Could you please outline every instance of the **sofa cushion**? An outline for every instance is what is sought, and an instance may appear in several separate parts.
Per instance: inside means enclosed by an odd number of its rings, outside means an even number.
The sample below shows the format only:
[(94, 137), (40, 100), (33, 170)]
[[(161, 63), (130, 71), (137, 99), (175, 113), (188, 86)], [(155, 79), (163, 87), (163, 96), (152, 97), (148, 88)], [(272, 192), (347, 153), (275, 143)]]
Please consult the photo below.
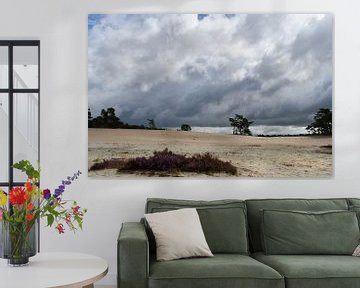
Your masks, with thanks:
[(338, 211), (311, 212), (276, 210), (262, 210), (262, 232), (264, 248), (266, 254), (305, 254), (352, 255), (359, 242), (359, 236), (360, 236), (357, 217), (355, 212), (346, 210)]
[(359, 227), (360, 229), (360, 199), (358, 198), (348, 198), (347, 200), (348, 202), (349, 210), (354, 211), (356, 212), (358, 219)]
[[(210, 249), (213, 253), (231, 253), (248, 254), (247, 220), (246, 219), (247, 215), (246, 211), (245, 202), (241, 200), (227, 200), (205, 201), (182, 200), (164, 199), (148, 199), (146, 207), (146, 213), (150, 213), (163, 212), (171, 210), (190, 207), (193, 208), (197, 208), (204, 234)], [(149, 230), (149, 239), (153, 239)]]
[(316, 288), (320, 287), (333, 288), (356, 288), (360, 287), (360, 258), (351, 256), (335, 255), (266, 255), (263, 253), (256, 253), (251, 256), (257, 260), (273, 268), (285, 277), (286, 288)]
[(354, 211), (356, 214), (357, 215), (359, 228), (360, 228), (360, 204), (359, 206), (351, 205), (349, 208), (350, 211)]
[(206, 259), (202, 258), (184, 259), (172, 261), (160, 262), (153, 260), (150, 262), (149, 283), (149, 288), (160, 288), (164, 287), (179, 288), (220, 288), (248, 287), (267, 288), (285, 288), (284, 279), (277, 271), (245, 255), (225, 254), (216, 254), (212, 257)]
[(213, 256), (206, 241), (197, 211), (195, 208), (186, 208), (177, 210), (155, 213), (145, 214), (145, 217), (154, 234), (156, 240), (157, 248), (156, 256), (158, 261), (172, 260), (181, 258), (198, 257)]
[(360, 206), (360, 198), (349, 198), (347, 199), (348, 203), (348, 206)]
[(266, 209), (292, 210), (307, 211), (317, 211), (340, 210), (348, 210), (347, 199), (255, 199), (253, 200), (246, 200), (247, 211), (248, 215), (247, 219), (248, 221), (251, 247), (254, 252), (258, 251), (262, 251), (261, 238), (261, 228), (260, 230), (261, 216), (260, 211)]

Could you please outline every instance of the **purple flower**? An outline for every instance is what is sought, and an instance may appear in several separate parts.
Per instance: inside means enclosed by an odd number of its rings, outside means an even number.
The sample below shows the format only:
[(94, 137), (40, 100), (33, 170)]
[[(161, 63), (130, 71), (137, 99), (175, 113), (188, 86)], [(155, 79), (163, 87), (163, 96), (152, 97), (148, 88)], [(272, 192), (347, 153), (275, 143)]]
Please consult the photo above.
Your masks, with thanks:
[(44, 189), (43, 192), (43, 196), (46, 200), (50, 198), (51, 197), (51, 193), (49, 189)]
[(57, 189), (55, 189), (54, 193), (54, 197), (59, 200), (61, 194), (65, 191), (66, 187), (65, 186), (69, 185), (75, 180), (79, 178), (77, 177), (81, 174), (83, 174), (79, 171), (75, 173), (74, 173), (73, 177), (68, 176), (66, 179), (67, 180), (62, 180), (61, 185), (59, 185)]
[(55, 189), (54, 196), (55, 198), (59, 198), (59, 196), (65, 191), (60, 189)]

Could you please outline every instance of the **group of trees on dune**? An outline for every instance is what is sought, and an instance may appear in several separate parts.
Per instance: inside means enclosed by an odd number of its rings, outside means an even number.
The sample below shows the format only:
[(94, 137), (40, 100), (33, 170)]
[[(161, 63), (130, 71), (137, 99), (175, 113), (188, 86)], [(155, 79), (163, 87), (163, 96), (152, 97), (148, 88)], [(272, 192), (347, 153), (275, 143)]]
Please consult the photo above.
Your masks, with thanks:
[(92, 115), (90, 108), (88, 108), (88, 127), (91, 128), (106, 128), (115, 129), (119, 128), (124, 129), (139, 129), (160, 130), (156, 125), (154, 119), (147, 119), (148, 123), (147, 126), (143, 125), (135, 125), (122, 122), (119, 117), (116, 116), (115, 109), (113, 108), (102, 109), (99, 116), (93, 118)]
[(188, 124), (182, 124), (180, 129), (182, 130), (180, 131), (191, 131), (192, 129), (190, 125)]
[(249, 128), (250, 125), (254, 123), (254, 121), (250, 121), (245, 117), (244, 116), (236, 113), (234, 118), (229, 118), (230, 124), (233, 128), (233, 135), (246, 135), (251, 136), (252, 134)]
[[(306, 127), (306, 129), (310, 134), (315, 135), (332, 135), (332, 111), (328, 108), (320, 108), (314, 116), (314, 120), (311, 124)], [(230, 124), (233, 128), (233, 135), (244, 135), (251, 136), (252, 134), (250, 129), (250, 125), (254, 123), (254, 121), (249, 121), (245, 116), (236, 113), (234, 118), (229, 118)]]
[(114, 108), (102, 109), (100, 115), (95, 118), (93, 118), (89, 107), (88, 109), (88, 124), (89, 128), (114, 128), (112, 129), (118, 128), (122, 128), (122, 127), (126, 123), (124, 123), (116, 116)]
[(332, 135), (332, 112), (330, 109), (326, 108), (320, 108), (313, 118), (314, 120), (311, 124), (306, 127), (306, 131), (307, 129), (311, 134), (320, 135)]
[[(158, 130), (165, 130), (162, 128), (158, 128), (156, 124), (154, 119), (147, 119), (147, 125), (137, 125), (126, 123), (120, 120), (116, 115), (115, 109), (111, 107), (112, 108), (102, 109), (99, 116), (95, 117), (95, 119), (92, 115), (90, 108), (88, 108), (88, 128), (103, 128), (118, 129), (118, 128), (125, 129), (137, 129)], [(181, 131), (191, 131), (192, 129), (189, 124), (183, 124), (179, 127)]]
[[(88, 110), (88, 128), (110, 128), (114, 129), (118, 128), (127, 129), (138, 129), (161, 130), (165, 130), (157, 127), (154, 119), (147, 119), (147, 126), (143, 125), (135, 125), (122, 122), (119, 117), (116, 116), (115, 109), (113, 108), (102, 109), (100, 115), (95, 118), (93, 118), (89, 107)], [(316, 113), (311, 124), (306, 127), (306, 130), (313, 135), (332, 135), (332, 111), (328, 108), (320, 108)], [(228, 119), (233, 130), (233, 135), (242, 135), (251, 136), (252, 134), (250, 127), (255, 121), (250, 121), (243, 115), (239, 114), (235, 114), (235, 116)], [(181, 125), (179, 130), (184, 131), (192, 131), (192, 127), (188, 124), (185, 123)]]

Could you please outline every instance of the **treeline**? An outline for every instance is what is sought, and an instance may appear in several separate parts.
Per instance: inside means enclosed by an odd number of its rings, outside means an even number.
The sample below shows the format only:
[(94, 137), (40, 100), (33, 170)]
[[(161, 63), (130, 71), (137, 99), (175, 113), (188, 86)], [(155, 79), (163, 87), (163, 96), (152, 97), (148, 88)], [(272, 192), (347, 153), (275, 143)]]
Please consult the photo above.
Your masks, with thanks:
[[(116, 116), (115, 109), (113, 108), (102, 109), (100, 115), (94, 118), (92, 116), (90, 108), (88, 108), (88, 128), (108, 128), (115, 129), (119, 128), (124, 129), (138, 129), (161, 130), (165, 130), (167, 129), (157, 127), (155, 123), (154, 119), (147, 119), (147, 126), (143, 125), (137, 125), (126, 123), (120, 120), (120, 118)], [(308, 134), (286, 135), (282, 134), (274, 135), (263, 135), (265, 134), (256, 135), (259, 137), (301, 136), (316, 135), (332, 135), (332, 111), (327, 108), (320, 108), (316, 113), (313, 118), (314, 121), (306, 127)], [(250, 121), (244, 116), (236, 113), (235, 116), (228, 119), (233, 130), (233, 135), (242, 135), (253, 136), (250, 127), (255, 121)], [(192, 129), (189, 124), (182, 124), (178, 130), (185, 131), (191, 131)]]
[(258, 134), (257, 137), (291, 137), (308, 136), (312, 136), (312, 134), (308, 134), (302, 133), (300, 134), (269, 134), (271, 135), (263, 134)]
[[(166, 130), (165, 128), (161, 128), (157, 127), (154, 119), (147, 119), (147, 125), (139, 125), (131, 124), (121, 121), (119, 117), (116, 116), (116, 113), (114, 108), (101, 109), (100, 115), (94, 118), (92, 115), (90, 108), (88, 108), (88, 128), (99, 128), (122, 129), (136, 129), (159, 130)], [(181, 125), (179, 130), (184, 131), (191, 131), (192, 129), (190, 125), (185, 123)]]
[(156, 125), (154, 119), (147, 119), (148, 123), (147, 126), (143, 125), (137, 125), (131, 124), (121, 121), (119, 117), (116, 116), (115, 109), (113, 108), (102, 109), (100, 115), (94, 118), (93, 119), (92, 114), (90, 108), (88, 108), (88, 127), (91, 128), (96, 128), (125, 129), (137, 129), (160, 130), (166, 130), (161, 128), (156, 127)]

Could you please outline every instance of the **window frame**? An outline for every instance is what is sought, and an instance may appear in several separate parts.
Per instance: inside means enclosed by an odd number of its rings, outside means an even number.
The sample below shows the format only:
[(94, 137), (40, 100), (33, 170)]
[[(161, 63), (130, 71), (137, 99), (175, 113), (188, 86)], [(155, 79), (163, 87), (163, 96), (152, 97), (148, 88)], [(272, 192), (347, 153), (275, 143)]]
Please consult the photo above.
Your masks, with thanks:
[[(8, 181), (0, 182), (0, 187), (7, 187), (9, 191), (15, 186), (23, 186), (26, 182), (20, 182), (14, 181), (14, 174), (12, 165), (14, 164), (14, 105), (14, 94), (19, 93), (36, 93), (38, 96), (38, 128), (38, 153), (37, 157), (40, 162), (40, 40), (0, 40), (0, 47), (8, 47), (8, 88), (0, 88), (0, 93), (6, 94), (8, 99), (8, 141)], [(14, 88), (14, 65), (13, 52), (14, 48), (19, 46), (37, 47), (38, 51), (38, 87), (36, 88), (22, 89)], [(0, 165), (4, 165), (1, 162)]]

